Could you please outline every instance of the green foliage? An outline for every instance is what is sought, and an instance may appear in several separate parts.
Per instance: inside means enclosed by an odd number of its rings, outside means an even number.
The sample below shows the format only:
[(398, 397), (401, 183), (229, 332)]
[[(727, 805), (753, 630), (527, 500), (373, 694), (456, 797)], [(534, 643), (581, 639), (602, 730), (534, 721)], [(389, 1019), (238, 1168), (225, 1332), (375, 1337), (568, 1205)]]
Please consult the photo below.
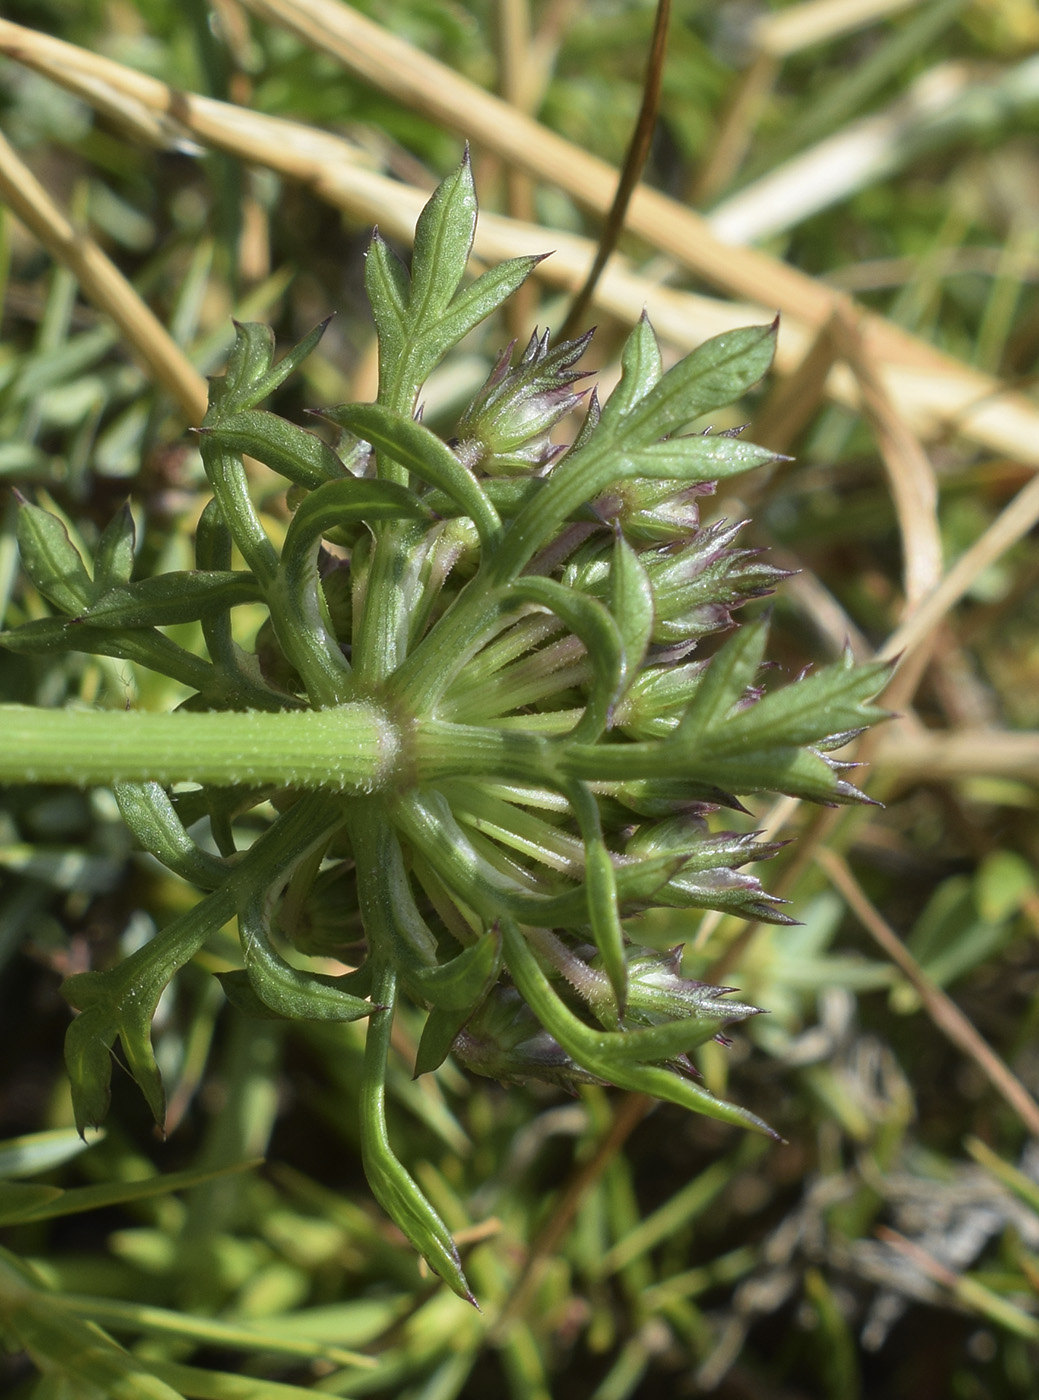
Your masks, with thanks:
[[(367, 284), (380, 337), (380, 402), (323, 410), (350, 435), (345, 460), (317, 437), (258, 407), (315, 348), (322, 326), (276, 363), (269, 330), (241, 324), (224, 375), (215, 380), (199, 443), (214, 498), (199, 532), (196, 569), (132, 581), (133, 530), (124, 512), (99, 539), (91, 574), (58, 518), (26, 502), (18, 530), (25, 569), (38, 591), (71, 622), (38, 620), (2, 636), (15, 650), (80, 645), (134, 658), (180, 682), (189, 669), (161, 627), (200, 622), (209, 660), (191, 659), (197, 692), (176, 717), (109, 712), (91, 728), (89, 768), (75, 759), (77, 715), (67, 715), (65, 781), (95, 781), (107, 762), (124, 817), (146, 850), (209, 892), (196, 906), (117, 966), (71, 977), (64, 992), (81, 1013), (68, 1032), (68, 1063), (80, 1127), (105, 1117), (115, 1037), (158, 1122), (165, 1104), (148, 1028), (168, 980), (236, 915), (243, 966), (222, 976), (237, 1007), (285, 1019), (370, 1022), (359, 1105), (362, 1158), (374, 1195), (430, 1264), (461, 1296), (471, 1296), (449, 1230), (389, 1143), (384, 1104), (390, 1038), (400, 992), (431, 1014), (419, 1067), (436, 1066), (453, 1042), (462, 1059), (505, 1077), (537, 1072), (537, 1056), (509, 1053), (534, 1035), (555, 1082), (568, 1074), (651, 1094), (729, 1122), (766, 1126), (697, 1084), (686, 1052), (755, 1010), (666, 972), (669, 995), (647, 990), (652, 967), (626, 934), (624, 919), (651, 906), (710, 907), (781, 920), (754, 878), (718, 876), (774, 849), (710, 831), (700, 818), (737, 793), (772, 791), (833, 803), (861, 800), (824, 751), (881, 715), (869, 702), (886, 669), (836, 664), (766, 696), (754, 689), (765, 646), (765, 621), (741, 627), (705, 668), (676, 667), (682, 683), (657, 706), (642, 694), (639, 737), (625, 736), (622, 705), (646, 672), (663, 672), (704, 634), (704, 610), (735, 608), (773, 584), (709, 529), (664, 546), (625, 537), (622, 514), (601, 512), (585, 557), (613, 538), (594, 589), (565, 532), (587, 502), (608, 501), (628, 487), (627, 510), (639, 513), (641, 492), (662, 482), (672, 495), (772, 458), (729, 436), (681, 435), (686, 423), (739, 397), (769, 369), (775, 326), (720, 335), (662, 375), (653, 333), (643, 318), (624, 351), (622, 382), (572, 449), (535, 458), (541, 490), (494, 505), (486, 484), (503, 449), (513, 457), (575, 403), (572, 366), (582, 347), (534, 342), (516, 371), (494, 371), (507, 392), (462, 414), (469, 463), (412, 416), (422, 383), (448, 350), (516, 288), (537, 260), (523, 258), (461, 287), (475, 227), (476, 200), (467, 159), (436, 191), (420, 218), (410, 276), (376, 237), (367, 260)], [(292, 922), (329, 859), (352, 871), (366, 943), (357, 971), (330, 977), (291, 959)], [(219, 858), (189, 835), (167, 790), (177, 780), (242, 789), (241, 809), (272, 799), (278, 811), (247, 850), (213, 824)], [(279, 550), (252, 501), (243, 458), (247, 451), (294, 485), (295, 513)], [(271, 654), (247, 656), (232, 642), (231, 608), (259, 602), (267, 613)], [(513, 983), (539, 1024), (490, 1053), (501, 1030), (489, 1009)], [(668, 603), (667, 563), (684, 555), (696, 597)], [(7, 777), (43, 772), (45, 740), (5, 762)], [(347, 569), (353, 606), (335, 610), (324, 580)], [(481, 712), (462, 723), (451, 718), (452, 696), (476, 696)], [(324, 538), (345, 528), (356, 542), (337, 564)], [(563, 800), (549, 820), (538, 811), (544, 791)], [(441, 520), (428, 501), (449, 499), (458, 515)], [(550, 656), (562, 645), (573, 659), (562, 671)], [(233, 543), (248, 568), (226, 569)]]

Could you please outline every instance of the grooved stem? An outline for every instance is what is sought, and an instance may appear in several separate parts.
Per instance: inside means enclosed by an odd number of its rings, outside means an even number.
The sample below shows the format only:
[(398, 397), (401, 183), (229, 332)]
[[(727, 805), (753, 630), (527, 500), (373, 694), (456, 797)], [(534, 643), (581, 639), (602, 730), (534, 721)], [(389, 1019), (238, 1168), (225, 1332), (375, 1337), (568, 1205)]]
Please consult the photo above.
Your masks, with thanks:
[(400, 731), (383, 711), (365, 702), (326, 709), (276, 712), (241, 711), (155, 713), (144, 711), (45, 709), (10, 705), (0, 707), (0, 783), (64, 783), (86, 786), (153, 780), (163, 783), (192, 782), (222, 786), (271, 784), (334, 789), (360, 795), (372, 793), (400, 776), (402, 760)]

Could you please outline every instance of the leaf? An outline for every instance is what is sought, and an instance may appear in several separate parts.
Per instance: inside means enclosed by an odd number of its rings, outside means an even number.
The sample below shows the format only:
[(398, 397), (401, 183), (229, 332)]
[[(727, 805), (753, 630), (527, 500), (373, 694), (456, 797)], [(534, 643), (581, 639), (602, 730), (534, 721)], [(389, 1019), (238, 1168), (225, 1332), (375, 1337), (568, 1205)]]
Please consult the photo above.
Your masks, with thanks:
[[(857, 666), (848, 653), (842, 660), (765, 696), (729, 720), (711, 739), (712, 752), (721, 755), (751, 750), (766, 750), (773, 746), (800, 746), (824, 740), (834, 733), (863, 728), (887, 717), (887, 711), (866, 702), (883, 687), (892, 665), (881, 661)], [(713, 664), (694, 701), (695, 707), (711, 679)]]
[(474, 1012), (475, 1007), (471, 1005), (451, 1010), (435, 1008), (429, 1012), (416, 1049), (414, 1077), (418, 1078), (437, 1069), (446, 1059), (458, 1035)]
[(501, 532), (500, 518), (476, 478), (454, 455), (444, 442), (423, 425), (406, 415), (397, 413), (378, 404), (348, 404), (322, 411), (325, 416), (366, 440), (418, 477), (445, 492), (473, 520), (485, 549), (493, 548)]
[(261, 1157), (214, 1167), (197, 1168), (164, 1173), (130, 1181), (114, 1180), (61, 1191), (54, 1188), (55, 1193), (49, 1201), (42, 1201), (24, 1216), (25, 1220), (39, 1221), (59, 1218), (155, 1198), (190, 1189), (207, 1182), (252, 1170), (263, 1164)]
[(765, 448), (733, 438), (707, 435), (677, 436), (635, 448), (618, 447), (617, 462), (625, 478), (633, 476), (659, 480), (671, 480), (686, 485), (718, 480), (781, 460), (788, 460)]
[(316, 327), (274, 365), (274, 336), (272, 330), (265, 324), (235, 322), (236, 338), (229, 356), (224, 376), (211, 380), (210, 406), (203, 421), (203, 429), (215, 426), (232, 414), (254, 408), (272, 393), (293, 373), (316, 346), (328, 324), (329, 317)]
[(311, 488), (346, 475), (346, 469), (336, 453), (318, 435), (265, 410), (242, 410), (198, 431), (229, 451), (255, 458), (296, 484)]
[(17, 536), (22, 563), (27, 576), (42, 595), (63, 612), (74, 615), (88, 606), (96, 591), (82, 558), (72, 541), (64, 524), (57, 516), (26, 501), (20, 501), (17, 519)]
[(379, 340), (380, 362), (395, 363), (400, 360), (409, 331), (407, 308), (411, 293), (409, 274), (401, 261), (375, 230), (366, 255), (364, 274), (366, 290), (372, 308)]
[(274, 333), (267, 324), (251, 322), (242, 323), (234, 321), (235, 337), (223, 375), (210, 380), (210, 408), (207, 417), (219, 408), (223, 412), (232, 412), (246, 405), (253, 386), (261, 381), (272, 365), (274, 352)]
[(252, 574), (244, 571), (170, 571), (160, 575), (108, 589), (75, 618), (75, 622), (114, 628), (145, 628), (183, 624), (223, 612), (232, 607), (261, 600), (263, 595)]
[(705, 674), (699, 681), (693, 698), (681, 719), (672, 744), (688, 751), (698, 746), (706, 746), (706, 736), (715, 733), (733, 706), (741, 700), (757, 673), (763, 656), (768, 630), (767, 618), (743, 625), (713, 658)]
[(93, 572), (94, 584), (100, 591), (129, 582), (133, 572), (136, 540), (134, 520), (127, 502), (112, 519), (102, 534), (95, 552)]
[(49, 1204), (64, 1194), (61, 1188), (37, 1184), (14, 1183), (3, 1181), (0, 1185), (0, 1225), (5, 1226), (19, 1222), (33, 1215), (34, 1211)]
[(364, 1068), (360, 1092), (360, 1120), (362, 1161), (368, 1183), (380, 1204), (433, 1269), (461, 1298), (475, 1302), (462, 1270), (457, 1248), (445, 1224), (397, 1157), (389, 1141), (385, 1111), (385, 1081), (396, 997), (396, 972), (386, 964), (377, 973), (372, 993), (384, 1009), (370, 1021), (366, 1040)]
[(490, 930), (474, 944), (446, 962), (433, 967), (401, 968), (401, 974), (409, 994), (430, 1004), (435, 1009), (449, 1011), (465, 1010), (467, 1015), (481, 1002), (498, 976), (501, 960), (501, 938), (498, 930)]
[(82, 1134), (88, 1126), (96, 1126), (105, 1118), (109, 1104), (112, 1067), (111, 1049), (118, 1037), (130, 1068), (157, 1123), (161, 1125), (165, 1112), (165, 1095), (151, 1045), (150, 1027), (161, 993), (173, 975), (233, 913), (233, 901), (226, 887), (211, 894), (112, 970), (81, 973), (66, 980), (60, 991), (81, 1014), (72, 1022), (66, 1035), (66, 1063), (71, 1083), (77, 1128)]
[(227, 861), (199, 846), (188, 834), (168, 794), (160, 784), (153, 782), (114, 784), (114, 791), (122, 817), (140, 844), (165, 866), (187, 881), (207, 890), (217, 888), (230, 871)]
[(602, 433), (611, 432), (618, 428), (619, 421), (643, 400), (660, 379), (662, 372), (662, 363), (658, 344), (648, 317), (644, 311), (626, 341), (622, 351), (621, 362), (622, 374), (619, 382), (602, 409), (599, 422)]
[(503, 919), (506, 961), (520, 991), (545, 1028), (571, 1057), (587, 1071), (607, 1083), (669, 1101), (715, 1119), (758, 1131), (772, 1138), (777, 1136), (769, 1126), (747, 1110), (719, 1099), (689, 1079), (657, 1066), (632, 1064), (612, 1052), (611, 1032), (598, 1032), (578, 1019), (556, 995), (518, 927), (510, 919)]
[(475, 233), (478, 207), (467, 147), (457, 170), (442, 181), (422, 210), (416, 225), (411, 272), (411, 293), (408, 308), (414, 335), (421, 336), (446, 310), (457, 290), (467, 266)]
[(0, 1141), (0, 1181), (45, 1172), (73, 1158), (103, 1138), (103, 1133), (91, 1134), (90, 1140), (85, 1140), (71, 1128), (57, 1128)]
[(270, 940), (271, 894), (269, 890), (252, 896), (239, 911), (239, 927), (249, 982), (260, 1001), (278, 1016), (290, 1019), (347, 1022), (365, 1018), (378, 1008), (346, 991), (341, 984), (343, 979), (295, 968), (278, 954)]
[(502, 593), (511, 602), (533, 602), (551, 610), (584, 642), (593, 669), (594, 681), (586, 700), (582, 717), (566, 737), (573, 742), (591, 743), (603, 733), (622, 690), (626, 673), (624, 644), (616, 622), (602, 603), (579, 591), (552, 579), (532, 575), (519, 578), (507, 586)]
[(613, 862), (604, 840), (598, 804), (590, 788), (584, 783), (574, 782), (567, 785), (566, 791), (579, 826), (585, 850), (584, 887), (588, 917), (594, 940), (614, 994), (617, 1014), (623, 1016), (628, 996), (628, 970), (618, 904), (618, 894)]
[(410, 519), (431, 520), (432, 514), (413, 492), (395, 483), (351, 477), (324, 483), (305, 497), (296, 510), (289, 524), (283, 549), (282, 568), (292, 572), (298, 567), (286, 562), (286, 556), (310, 556), (322, 537), (331, 531), (361, 521)]
[(610, 570), (610, 609), (621, 635), (625, 657), (623, 690), (640, 673), (653, 632), (654, 618), (654, 602), (653, 589), (648, 575), (636, 552), (618, 531), (615, 541)]
[(704, 414), (729, 404), (760, 380), (768, 372), (773, 359), (778, 321), (768, 326), (752, 327), (726, 332), (711, 339), (673, 366), (625, 418), (618, 433), (625, 446), (642, 446), (658, 440)]
[(525, 281), (545, 255), (531, 255), (507, 260), (486, 271), (469, 286), (458, 293), (438, 321), (429, 331), (423, 347), (422, 378), (426, 377), (447, 352), (476, 326), (493, 314)]

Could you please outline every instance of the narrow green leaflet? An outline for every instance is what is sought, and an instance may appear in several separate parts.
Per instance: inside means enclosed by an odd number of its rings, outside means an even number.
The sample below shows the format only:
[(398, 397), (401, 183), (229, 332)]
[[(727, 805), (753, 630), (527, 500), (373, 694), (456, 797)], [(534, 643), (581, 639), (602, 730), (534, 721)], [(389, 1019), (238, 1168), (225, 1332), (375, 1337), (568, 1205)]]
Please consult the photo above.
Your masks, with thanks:
[(586, 647), (595, 679), (586, 701), (583, 715), (568, 737), (576, 742), (591, 742), (600, 736), (607, 726), (611, 712), (622, 691), (626, 673), (626, 660), (623, 640), (617, 625), (607, 609), (597, 600), (550, 579), (526, 576), (509, 585), (506, 596), (513, 601), (534, 602), (551, 610), (579, 637)]
[(124, 504), (105, 528), (98, 542), (95, 552), (93, 572), (95, 586), (102, 592), (130, 581), (134, 566), (136, 535), (134, 521), (128, 504)]
[(172, 571), (161, 576), (113, 586), (98, 594), (94, 602), (77, 616), (76, 621), (92, 625), (116, 628), (142, 628), (183, 624), (243, 604), (258, 601), (263, 595), (252, 574), (241, 571)]
[(297, 426), (265, 410), (243, 410), (223, 418), (212, 426), (201, 429), (199, 433), (231, 452), (256, 458), (298, 485), (313, 488), (346, 475), (346, 469), (336, 453), (315, 433)]
[(165, 1095), (151, 1044), (151, 1022), (163, 990), (176, 971), (196, 953), (208, 937), (234, 914), (234, 898), (226, 886), (210, 895), (117, 966), (105, 972), (92, 971), (71, 976), (62, 986), (63, 995), (80, 1012), (66, 1034), (66, 1063), (72, 1086), (76, 1124), (81, 1132), (102, 1122), (107, 1114), (112, 1070), (112, 1046), (118, 1037), (129, 1067), (157, 1123), (161, 1124), (165, 1115)]
[(627, 688), (641, 670), (653, 632), (654, 616), (654, 598), (652, 585), (646, 570), (635, 551), (618, 531), (615, 541), (610, 570), (610, 609), (620, 632), (624, 650), (624, 675), (623, 688)]
[(779, 455), (769, 450), (735, 438), (709, 435), (686, 435), (638, 446), (623, 446), (619, 451), (618, 462), (623, 464), (624, 475), (656, 480), (696, 483), (723, 479), (779, 460)]
[(493, 548), (501, 530), (500, 518), (480, 485), (470, 471), (462, 465), (443, 441), (422, 425), (406, 415), (392, 412), (379, 404), (347, 405), (325, 410), (323, 414), (386, 453), (415, 476), (444, 492), (474, 521), (484, 547)]
[(568, 785), (567, 792), (578, 822), (585, 849), (584, 889), (592, 934), (613, 990), (618, 1014), (624, 1015), (628, 992), (628, 971), (624, 949), (625, 941), (620, 919), (617, 885), (613, 861), (604, 840), (599, 809), (591, 790), (584, 783), (576, 782)]
[(372, 1004), (345, 991), (339, 978), (297, 968), (281, 957), (271, 942), (270, 927), (272, 897), (270, 891), (247, 901), (239, 911), (239, 925), (249, 982), (259, 999), (280, 1017), (296, 1020), (354, 1021), (369, 1016), (373, 1011)]
[(75, 1157), (104, 1137), (103, 1132), (91, 1134), (88, 1141), (70, 1128), (56, 1128), (0, 1141), (0, 1181), (45, 1172)]
[(602, 409), (598, 430), (606, 434), (618, 429), (620, 421), (654, 388), (662, 375), (662, 361), (655, 334), (644, 311), (624, 344), (621, 360), (622, 374), (619, 382)]
[(121, 814), (140, 844), (164, 865), (182, 878), (206, 890), (216, 889), (229, 874), (229, 865), (224, 859), (200, 847), (188, 834), (167, 792), (156, 782), (138, 784), (115, 784), (114, 790)]
[(712, 739), (712, 749), (719, 755), (756, 750), (766, 750), (774, 745), (807, 745), (826, 739), (829, 734), (860, 730), (887, 717), (887, 712), (881, 707), (867, 703), (883, 685), (892, 668), (887, 661), (858, 666), (847, 654), (844, 659), (765, 696), (752, 707), (730, 718), (723, 731)]
[(407, 980), (409, 992), (415, 994), (435, 1008), (451, 1012), (469, 1009), (480, 1003), (498, 977), (501, 963), (501, 941), (499, 932), (493, 928), (476, 943), (445, 963), (432, 967), (420, 967), (413, 970)]
[(216, 425), (231, 414), (254, 408), (273, 393), (303, 362), (319, 342), (329, 322), (327, 317), (274, 365), (274, 336), (269, 326), (257, 323), (235, 323), (236, 339), (229, 356), (225, 376), (212, 380), (210, 409), (204, 420), (204, 428)]
[(441, 183), (422, 211), (416, 224), (411, 272), (411, 294), (407, 310), (414, 321), (414, 334), (420, 335), (446, 311), (464, 275), (471, 251), (476, 228), (477, 200), (467, 148), (460, 166)]
[(27, 575), (39, 592), (51, 603), (65, 613), (76, 615), (89, 605), (97, 590), (79, 552), (71, 540), (64, 524), (55, 515), (23, 500), (18, 503), (17, 536), (23, 566)]
[(754, 623), (743, 626), (713, 658), (707, 672), (699, 682), (692, 701), (683, 715), (673, 741), (674, 746), (689, 750), (706, 747), (706, 738), (720, 729), (733, 707), (742, 699), (758, 672), (763, 658), (768, 631), (768, 620), (762, 619)]
[(409, 275), (404, 265), (376, 231), (373, 236), (367, 252), (364, 272), (366, 289), (377, 327), (380, 352), (380, 363), (393, 364), (400, 360), (408, 335), (408, 322), (407, 309), (411, 291)]
[(624, 446), (646, 445), (675, 431), (704, 414), (728, 405), (759, 381), (771, 367), (779, 321), (768, 326), (752, 327), (726, 332), (709, 340), (671, 368), (625, 417), (620, 433)]
[(373, 987), (373, 996), (384, 1009), (370, 1020), (365, 1051), (365, 1076), (362, 1084), (360, 1118), (362, 1159), (367, 1179), (378, 1201), (432, 1268), (459, 1296), (471, 1302), (475, 1301), (462, 1270), (457, 1248), (445, 1224), (395, 1154), (389, 1140), (385, 1111), (385, 1080), (396, 995), (396, 976), (391, 968), (385, 966), (378, 971)]

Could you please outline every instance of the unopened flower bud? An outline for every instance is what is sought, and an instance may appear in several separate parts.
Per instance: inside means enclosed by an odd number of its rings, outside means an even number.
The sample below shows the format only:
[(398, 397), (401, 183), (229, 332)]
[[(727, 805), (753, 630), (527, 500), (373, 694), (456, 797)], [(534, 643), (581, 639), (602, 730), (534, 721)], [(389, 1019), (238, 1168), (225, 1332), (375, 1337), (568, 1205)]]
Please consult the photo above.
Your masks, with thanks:
[(484, 385), (460, 419), (454, 451), (467, 467), (492, 475), (522, 475), (544, 470), (566, 449), (550, 441), (549, 432), (579, 402), (583, 394), (573, 392), (570, 386), (584, 374), (570, 368), (579, 359), (591, 337), (591, 331), (577, 341), (564, 341), (549, 350), (549, 332), (539, 337), (535, 331), (517, 365), (509, 367), (514, 342), (503, 351)]

